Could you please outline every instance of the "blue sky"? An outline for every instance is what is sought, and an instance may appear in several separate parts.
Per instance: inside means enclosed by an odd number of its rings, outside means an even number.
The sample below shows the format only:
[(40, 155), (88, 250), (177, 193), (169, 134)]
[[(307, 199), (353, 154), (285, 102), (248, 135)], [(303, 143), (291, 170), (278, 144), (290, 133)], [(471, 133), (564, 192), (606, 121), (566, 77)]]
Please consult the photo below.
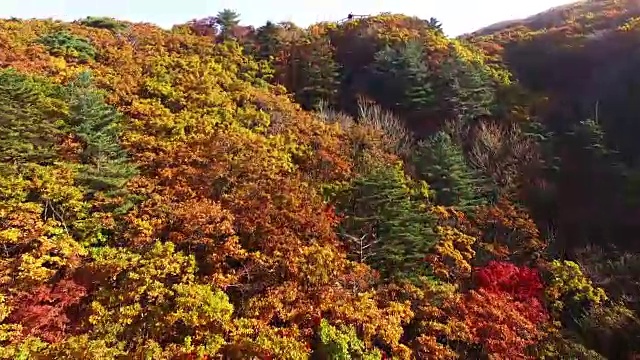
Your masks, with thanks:
[(545, 10), (550, 7), (573, 2), (564, 0), (511, 1), (505, 0), (359, 0), (319, 0), (313, 1), (293, 0), (51, 0), (0, 0), (0, 17), (37, 18), (48, 18), (72, 20), (90, 15), (97, 16), (109, 16), (125, 20), (151, 22), (166, 28), (178, 23), (183, 23), (189, 20), (214, 15), (223, 8), (233, 9), (241, 14), (242, 24), (258, 26), (264, 24), (267, 20), (278, 21), (291, 21), (303, 27), (315, 22), (344, 19), (349, 12), (359, 15), (377, 14), (385, 11), (417, 16), (423, 18), (436, 17), (443, 23), (446, 33), (453, 36), (472, 31), (484, 26), (500, 21), (528, 16)]

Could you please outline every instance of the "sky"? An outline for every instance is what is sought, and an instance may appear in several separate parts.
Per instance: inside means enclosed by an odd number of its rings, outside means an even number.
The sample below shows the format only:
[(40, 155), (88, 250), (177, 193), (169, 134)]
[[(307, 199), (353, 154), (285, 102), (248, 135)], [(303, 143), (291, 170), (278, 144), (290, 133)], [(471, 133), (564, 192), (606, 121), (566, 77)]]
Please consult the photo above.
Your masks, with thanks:
[(215, 15), (219, 11), (226, 8), (234, 10), (241, 15), (241, 25), (262, 26), (268, 19), (274, 22), (291, 21), (300, 26), (307, 26), (318, 21), (336, 21), (344, 18), (350, 13), (357, 15), (373, 15), (382, 12), (401, 13), (427, 19), (434, 16), (443, 24), (445, 32), (452, 37), (473, 31), (482, 27), (501, 21), (526, 17), (555, 6), (575, 2), (571, 0), (520, 0), (514, 1), (502, 0), (335, 0), (304, 1), (300, 0), (41, 0), (0, 0), (0, 18), (51, 18), (69, 21), (89, 16), (107, 16), (129, 21), (154, 23), (165, 28), (194, 19)]

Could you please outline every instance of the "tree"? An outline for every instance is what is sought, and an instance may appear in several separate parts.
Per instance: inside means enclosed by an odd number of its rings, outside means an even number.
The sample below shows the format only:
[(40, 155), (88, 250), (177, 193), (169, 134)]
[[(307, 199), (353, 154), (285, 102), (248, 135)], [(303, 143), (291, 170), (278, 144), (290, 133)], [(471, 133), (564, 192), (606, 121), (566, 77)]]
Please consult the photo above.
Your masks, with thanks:
[(231, 34), (231, 30), (239, 24), (239, 19), (240, 15), (236, 12), (232, 10), (228, 9), (224, 9), (217, 14), (215, 18), (215, 23), (218, 27), (219, 33), (222, 39), (229, 39)]
[(87, 62), (91, 59), (95, 59), (97, 52), (88, 39), (77, 36), (67, 31), (60, 31), (48, 34), (41, 37), (38, 41), (45, 46), (53, 56), (61, 56), (69, 60), (73, 60), (77, 59), (81, 62)]
[(63, 280), (52, 286), (48, 285), (41, 285), (31, 291), (19, 293), (13, 301), (15, 308), (8, 318), (8, 321), (18, 323), (22, 325), (24, 329), (23, 335), (32, 336), (38, 336), (48, 342), (56, 342), (62, 340), (68, 331), (68, 327), (71, 323), (68, 312), (74, 306), (78, 304), (86, 293), (86, 289), (80, 285), (71, 280)]
[(319, 340), (319, 345), (317, 350), (313, 353), (312, 358), (324, 359), (347, 360), (351, 359), (374, 360), (381, 360), (382, 356), (379, 350), (367, 351), (362, 340), (358, 338), (355, 329), (343, 326), (339, 329), (331, 325), (323, 318), (320, 323), (318, 334)]
[(105, 103), (102, 95), (91, 86), (91, 74), (85, 71), (69, 86), (70, 108), (69, 123), (73, 128), (76, 135), (84, 145), (80, 156), (82, 164), (80, 175), (80, 180), (89, 187), (92, 192), (103, 192), (108, 195), (114, 195), (125, 186), (127, 181), (136, 174), (135, 168), (129, 161), (127, 154), (117, 141), (120, 131), (119, 127), (123, 116), (113, 108)]
[(523, 313), (533, 322), (542, 322), (547, 320), (548, 315), (542, 304), (544, 296), (544, 289), (540, 275), (537, 269), (524, 266), (520, 267), (510, 263), (492, 261), (487, 266), (479, 268), (475, 271), (474, 278), (477, 287), (485, 290), (490, 293), (507, 295), (517, 301), (527, 305), (527, 312)]
[(346, 235), (351, 254), (355, 260), (364, 262), (381, 272), (384, 279), (400, 278), (413, 278), (425, 273), (427, 266), (425, 258), (429, 249), (436, 241), (433, 229), (434, 221), (418, 198), (425, 195), (425, 187), (421, 192), (404, 174), (400, 165), (393, 167), (376, 166), (370, 173), (362, 175), (355, 179), (339, 200), (338, 209), (345, 218), (341, 226), (342, 232)]
[(450, 118), (467, 123), (480, 117), (491, 114), (495, 100), (495, 92), (491, 81), (486, 69), (482, 68), (479, 64), (461, 58), (457, 51), (452, 48), (442, 64), (437, 82), (437, 90), (441, 92), (444, 103), (442, 106)]
[(486, 181), (473, 171), (467, 163), (461, 149), (454, 143), (449, 135), (441, 131), (419, 144), (413, 162), (420, 178), (426, 181), (435, 191), (436, 204), (446, 206), (453, 206), (468, 210), (472, 207), (487, 203), (488, 199), (483, 185)]
[(433, 17), (431, 17), (427, 22), (428, 26), (433, 29), (440, 33), (444, 32), (443, 31), (442, 24), (440, 21)]
[(279, 37), (279, 33), (284, 30), (282, 27), (277, 25), (270, 21), (267, 21), (267, 23), (256, 30), (257, 52), (257, 56), (259, 59), (268, 60), (270, 57), (275, 56), (278, 50), (281, 45), (281, 41)]
[(330, 104), (334, 104), (337, 100), (337, 96), (340, 83), (339, 78), (340, 74), (340, 70), (339, 66), (333, 57), (333, 48), (328, 38), (321, 39), (310, 39), (307, 52), (307, 56), (297, 60), (302, 63), (300, 71), (305, 74), (299, 86), (300, 90), (296, 94), (296, 99), (300, 103), (307, 109), (312, 109), (322, 100), (326, 101)]
[(547, 247), (547, 243), (543, 241), (538, 227), (526, 209), (501, 197), (496, 203), (476, 208), (470, 222), (470, 233), (478, 238), (476, 264), (484, 264), (493, 259), (509, 260), (518, 263), (529, 263), (541, 257)]
[(105, 29), (115, 32), (119, 32), (125, 30), (127, 27), (127, 25), (113, 18), (107, 17), (97, 17), (89, 16), (79, 21), (80, 24), (90, 27)]
[(371, 92), (383, 105), (405, 111), (419, 111), (430, 106), (434, 103), (434, 94), (430, 80), (431, 74), (425, 60), (424, 46), (418, 41), (411, 41), (398, 48), (387, 46), (375, 54), (374, 62), (370, 66), (373, 77), (370, 87)]
[(507, 294), (490, 292), (484, 289), (471, 291), (463, 297), (446, 308), (452, 318), (449, 326), (467, 330), (453, 333), (450, 340), (460, 340), (465, 358), (485, 358), (489, 355), (493, 358), (514, 359), (530, 359), (527, 353), (528, 348), (536, 345), (544, 339), (544, 332), (538, 326), (540, 322), (545, 320), (545, 313), (532, 308), (527, 304), (517, 301)]

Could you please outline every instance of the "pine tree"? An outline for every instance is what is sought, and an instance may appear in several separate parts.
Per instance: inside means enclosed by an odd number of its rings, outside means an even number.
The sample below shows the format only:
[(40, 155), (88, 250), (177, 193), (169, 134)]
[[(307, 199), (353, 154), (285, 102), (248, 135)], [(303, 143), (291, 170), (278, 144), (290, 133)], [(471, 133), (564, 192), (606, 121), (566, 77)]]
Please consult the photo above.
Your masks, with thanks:
[(440, 21), (433, 17), (432, 17), (427, 21), (426, 22), (428, 27), (432, 28), (433, 29), (438, 33), (443, 34), (443, 29), (442, 24)]
[(447, 133), (440, 131), (425, 141), (420, 142), (413, 160), (418, 173), (435, 191), (436, 202), (441, 205), (448, 206), (454, 206), (464, 209), (483, 204), (487, 202), (487, 196), (484, 187), (487, 182), (469, 166), (462, 150), (451, 138)]
[(267, 60), (271, 58), (269, 57), (275, 56), (281, 44), (278, 36), (282, 28), (270, 21), (266, 21), (268, 22), (263, 26), (258, 28), (256, 32), (256, 39), (258, 44), (256, 56), (257, 58), (263, 60)]
[(74, 35), (68, 31), (64, 30), (42, 36), (38, 41), (45, 46), (52, 55), (57, 56), (64, 57), (67, 59), (76, 59), (82, 62), (86, 62), (91, 59), (95, 59), (97, 52), (96, 50), (88, 39)]
[(302, 88), (297, 94), (297, 99), (306, 109), (311, 109), (318, 105), (320, 101), (326, 101), (330, 105), (335, 103), (340, 83), (339, 79), (340, 73), (340, 69), (338, 63), (334, 60), (332, 47), (328, 39), (312, 41), (309, 45), (311, 48), (308, 59), (301, 59), (303, 62), (301, 73), (305, 74)]
[(348, 243), (353, 260), (365, 262), (380, 272), (384, 278), (412, 278), (426, 274), (427, 269), (424, 259), (428, 251), (435, 242), (435, 236), (432, 229), (434, 222), (424, 207), (426, 195), (425, 187), (419, 188), (406, 177), (401, 164), (395, 167), (376, 166), (367, 174), (362, 175), (355, 179), (343, 198), (339, 201), (340, 207), (346, 217), (342, 225), (343, 236)]
[(220, 36), (224, 39), (228, 39), (230, 35), (233, 28), (239, 24), (239, 19), (240, 15), (234, 11), (229, 9), (224, 9), (223, 11), (219, 12), (215, 18), (215, 22), (219, 29)]
[(446, 109), (454, 119), (459, 119), (467, 122), (481, 116), (490, 114), (495, 101), (495, 93), (487, 73), (476, 64), (460, 58), (456, 51), (452, 49), (449, 56), (442, 66), (438, 90), (442, 93), (446, 103)]
[(12, 69), (0, 70), (0, 161), (4, 163), (17, 163), (21, 164), (31, 162), (43, 164), (52, 161), (56, 154), (58, 138), (62, 132), (61, 128), (62, 112), (56, 109), (54, 98), (48, 98), (46, 93), (51, 91), (50, 87)]
[(414, 41), (408, 43), (401, 54), (406, 68), (405, 72), (407, 84), (404, 94), (407, 99), (406, 107), (413, 110), (421, 110), (432, 105), (434, 100), (434, 94), (429, 79), (430, 73), (427, 65), (424, 60), (425, 59), (424, 48), (420, 43)]
[(94, 192), (100, 191), (110, 195), (115, 195), (136, 172), (134, 167), (130, 164), (126, 153), (118, 143), (119, 128), (122, 117), (114, 108), (106, 104), (102, 95), (91, 86), (91, 75), (87, 72), (81, 74), (75, 82), (69, 86), (70, 100), (70, 111), (69, 122), (78, 138), (85, 144), (81, 156), (83, 165), (79, 176), (81, 181), (85, 184)]
[(388, 46), (375, 54), (375, 60), (372, 66), (373, 77), (372, 92), (384, 105), (396, 107), (406, 111), (418, 111), (433, 105), (435, 98), (430, 79), (431, 74), (427, 65), (424, 61), (425, 57), (423, 45), (416, 41), (411, 41), (398, 49), (392, 48)]

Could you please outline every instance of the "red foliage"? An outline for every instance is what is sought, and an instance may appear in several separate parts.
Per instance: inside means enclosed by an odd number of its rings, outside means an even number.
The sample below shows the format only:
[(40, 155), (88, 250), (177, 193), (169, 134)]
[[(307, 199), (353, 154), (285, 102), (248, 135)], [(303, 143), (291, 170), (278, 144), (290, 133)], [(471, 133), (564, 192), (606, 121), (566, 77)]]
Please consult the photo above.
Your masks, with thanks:
[(526, 266), (519, 267), (511, 263), (505, 262), (491, 261), (487, 266), (480, 268), (476, 271), (475, 278), (477, 285), (481, 288), (493, 293), (502, 292), (508, 293), (518, 300), (523, 300), (531, 298), (541, 298), (543, 291), (543, 287), (538, 270), (534, 268), (524, 267)]
[(477, 269), (474, 278), (477, 286), (481, 289), (489, 293), (498, 295), (511, 297), (518, 302), (526, 305), (526, 309), (523, 315), (536, 324), (547, 320), (548, 316), (547, 312), (541, 302), (543, 294), (543, 285), (541, 281), (540, 275), (537, 269), (524, 266), (520, 267), (508, 262), (503, 262), (491, 261), (487, 266)]
[(24, 327), (24, 335), (32, 335), (37, 336), (48, 342), (56, 342), (61, 340), (64, 336), (68, 325), (71, 321), (67, 315), (67, 312), (71, 306), (77, 305), (85, 294), (87, 289), (71, 280), (62, 280), (57, 284), (52, 286), (48, 285), (42, 285), (29, 292), (23, 292), (17, 295), (12, 302), (14, 310), (10, 315), (8, 319), (10, 322), (19, 323)]

